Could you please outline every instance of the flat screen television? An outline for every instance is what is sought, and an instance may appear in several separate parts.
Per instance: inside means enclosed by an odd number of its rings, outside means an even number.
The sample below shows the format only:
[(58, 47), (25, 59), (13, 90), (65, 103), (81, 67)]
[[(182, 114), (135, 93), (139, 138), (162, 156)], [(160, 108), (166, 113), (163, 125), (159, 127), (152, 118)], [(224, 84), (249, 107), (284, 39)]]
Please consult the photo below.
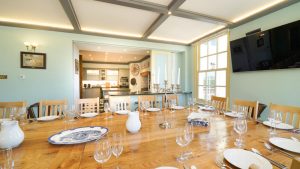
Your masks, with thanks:
[(284, 25), (271, 29), (253, 34), (230, 42), (231, 55), (232, 61), (232, 66), (233, 72), (253, 71), (264, 70), (281, 69), (296, 68), (300, 68), (300, 20), (295, 22)]

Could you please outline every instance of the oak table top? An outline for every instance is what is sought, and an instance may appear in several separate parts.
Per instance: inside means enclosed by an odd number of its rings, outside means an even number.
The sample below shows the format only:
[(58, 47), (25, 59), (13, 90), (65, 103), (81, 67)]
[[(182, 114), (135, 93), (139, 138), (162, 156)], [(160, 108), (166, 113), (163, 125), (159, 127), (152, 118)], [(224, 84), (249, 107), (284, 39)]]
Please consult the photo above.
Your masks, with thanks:
[[(237, 135), (233, 130), (233, 119), (229, 117), (224, 117), (220, 115), (213, 115), (211, 127), (194, 127), (194, 131), (195, 135), (194, 139), (188, 146), (183, 148), (176, 144), (176, 128), (184, 126), (187, 122), (186, 118), (188, 115), (188, 110), (181, 110), (174, 113), (167, 111), (162, 113), (152, 112), (146, 116), (140, 113), (140, 118), (142, 125), (141, 130), (136, 134), (127, 133), (125, 125), (128, 115), (114, 115), (114, 119), (108, 120), (104, 119), (108, 114), (102, 114), (94, 118), (81, 118), (72, 123), (67, 123), (63, 120), (59, 120), (48, 122), (33, 122), (22, 127), (25, 134), (25, 141), (18, 147), (13, 149), (15, 164), (15, 168), (19, 169), (34, 168), (63, 168), (86, 169), (101, 168), (101, 164), (99, 164), (94, 160), (93, 155), (96, 143), (92, 142), (76, 145), (53, 145), (47, 142), (48, 137), (63, 130), (83, 126), (103, 126), (109, 128), (108, 137), (110, 138), (113, 132), (124, 133), (124, 148), (123, 152), (117, 161), (113, 154), (108, 162), (103, 165), (104, 168), (115, 168), (118, 162), (121, 169), (142, 169), (155, 168), (161, 166), (174, 166), (179, 168), (183, 168), (181, 164), (176, 161), (176, 157), (182, 152), (188, 150), (193, 152), (192, 156), (186, 163), (189, 165), (195, 165), (198, 169), (205, 168), (218, 168), (215, 163), (216, 155), (221, 154), (227, 148), (234, 148), (234, 142)], [(267, 141), (269, 136), (268, 131), (269, 128), (261, 124), (256, 124), (250, 121), (248, 124), (248, 132), (244, 135), (246, 149), (250, 149), (253, 147), (261, 151), (265, 155), (290, 167), (292, 160), (276, 152), (272, 153), (264, 148), (263, 143)], [(160, 129), (158, 124), (163, 121), (164, 113), (167, 119), (172, 123), (172, 129)], [(294, 136), (300, 140), (300, 135), (281, 130), (277, 130), (279, 136), (286, 137)]]

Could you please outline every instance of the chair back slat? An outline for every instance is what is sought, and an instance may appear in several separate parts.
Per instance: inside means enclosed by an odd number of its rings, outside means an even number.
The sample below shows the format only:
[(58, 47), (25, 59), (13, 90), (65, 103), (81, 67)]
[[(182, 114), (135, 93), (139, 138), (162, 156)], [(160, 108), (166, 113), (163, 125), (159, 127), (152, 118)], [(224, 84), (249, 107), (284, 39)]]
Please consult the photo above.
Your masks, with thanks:
[(225, 98), (223, 97), (211, 96), (211, 100), (212, 106), (214, 106), (217, 110), (222, 111), (222, 112), (227, 110), (228, 99), (227, 97)]
[(77, 102), (76, 103), (78, 107), (79, 114), (90, 113), (99, 113), (100, 109), (99, 104), (99, 97), (95, 98), (81, 99), (77, 100)]
[[(290, 106), (281, 105), (277, 104), (272, 104), (271, 102), (270, 107), (270, 111), (277, 111), (281, 113), (282, 113), (282, 122), (287, 123), (294, 126), (294, 127), (299, 128), (300, 126), (299, 122), (300, 118), (300, 107)], [(293, 123), (295, 120), (295, 125), (293, 125)], [(289, 118), (288, 120), (287, 122), (287, 118)]]
[(258, 107), (259, 102), (258, 101), (254, 101), (240, 100), (238, 99), (234, 101), (234, 104), (240, 108), (244, 109), (244, 110), (247, 114), (246, 113), (246, 117), (255, 120), (253, 121), (257, 121)]
[(119, 97), (109, 97), (109, 102), (111, 111), (116, 112), (114, 111), (125, 110), (130, 110), (131, 112), (130, 100), (130, 96), (121, 96)]
[(143, 96), (139, 96), (138, 99), (138, 109), (141, 110), (141, 106), (142, 102), (147, 101), (149, 102), (151, 106), (149, 107), (154, 107), (158, 106), (156, 104), (156, 96), (154, 95), (141, 95)]

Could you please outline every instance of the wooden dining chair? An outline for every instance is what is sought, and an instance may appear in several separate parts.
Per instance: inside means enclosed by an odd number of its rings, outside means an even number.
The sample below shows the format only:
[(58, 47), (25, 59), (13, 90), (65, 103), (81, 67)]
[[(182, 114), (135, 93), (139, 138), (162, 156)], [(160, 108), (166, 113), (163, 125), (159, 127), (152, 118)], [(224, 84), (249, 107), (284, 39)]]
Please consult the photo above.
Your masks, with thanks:
[[(9, 118), (14, 115), (12, 114), (15, 113), (19, 113), (21, 110), (21, 108), (25, 108), (25, 112), (26, 114), (26, 109), (27, 103), (23, 101), (20, 101), (16, 102), (0, 102), (0, 118)], [(16, 110), (13, 110), (14, 109)], [(14, 111), (16, 112), (13, 112)]]
[[(167, 102), (170, 103), (171, 101), (175, 101), (176, 105), (178, 105), (178, 95), (174, 94), (171, 94), (167, 95)], [(163, 105), (162, 103), (163, 107), (167, 106), (164, 104), (166, 104), (165, 101), (166, 99), (164, 95), (162, 101)]]
[(65, 106), (67, 106), (67, 101), (65, 100), (43, 100), (39, 102), (39, 112), (38, 117), (49, 116), (54, 115), (61, 116), (63, 112)]
[[(272, 104), (271, 102), (270, 107), (270, 111), (277, 111), (281, 113), (282, 115), (282, 121), (283, 123), (287, 123), (294, 126), (294, 127), (299, 128), (300, 126), (299, 121), (300, 123), (300, 107), (288, 106), (284, 105)], [(293, 124), (294, 122), (295, 124), (295, 125)]]
[(235, 100), (234, 101), (234, 105), (235, 105), (239, 108), (239, 112), (242, 108), (242, 111), (247, 114), (245, 114), (246, 118), (252, 119), (253, 121), (257, 121), (257, 117), (258, 109), (259, 102), (257, 101), (253, 101), (241, 100), (237, 99)]
[(122, 97), (124, 96), (120, 97), (110, 97), (109, 100), (110, 107), (113, 112), (121, 110), (130, 110), (131, 112), (130, 102), (130, 98), (131, 97), (127, 96)]
[(227, 110), (228, 98), (226, 97), (227, 98), (223, 97), (211, 96), (211, 103), (213, 107), (214, 107), (218, 110), (220, 110), (220, 112), (226, 111)]
[(138, 109), (141, 110), (142, 101), (143, 102), (148, 101), (150, 103), (150, 107), (154, 107), (157, 106), (156, 100), (156, 96), (154, 95), (142, 95), (138, 97)]
[(79, 114), (90, 113), (99, 113), (100, 111), (99, 101), (99, 97), (95, 98), (78, 99), (76, 102), (77, 109), (79, 113)]

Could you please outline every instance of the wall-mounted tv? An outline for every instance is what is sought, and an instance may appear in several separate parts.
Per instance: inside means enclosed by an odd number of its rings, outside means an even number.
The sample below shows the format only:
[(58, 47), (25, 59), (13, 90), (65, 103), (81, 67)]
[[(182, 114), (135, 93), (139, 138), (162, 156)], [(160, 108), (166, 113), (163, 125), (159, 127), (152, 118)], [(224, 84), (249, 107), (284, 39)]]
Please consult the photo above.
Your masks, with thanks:
[(300, 68), (300, 20), (295, 22), (284, 25), (271, 29), (253, 34), (230, 42), (231, 55), (232, 61), (232, 66), (233, 72), (253, 71), (262, 70), (282, 69), (295, 68)]

